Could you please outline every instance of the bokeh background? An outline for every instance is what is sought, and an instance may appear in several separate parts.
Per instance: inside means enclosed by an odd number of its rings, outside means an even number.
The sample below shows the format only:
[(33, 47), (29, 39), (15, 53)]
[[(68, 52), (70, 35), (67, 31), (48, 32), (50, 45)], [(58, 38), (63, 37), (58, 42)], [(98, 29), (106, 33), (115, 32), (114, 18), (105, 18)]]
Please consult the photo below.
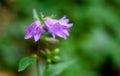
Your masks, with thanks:
[(33, 18), (32, 11), (34, 7), (40, 14), (41, 11), (44, 15), (48, 16), (52, 14), (55, 15), (58, 19), (65, 15), (70, 19), (70, 23), (74, 24), (72, 28), (70, 30), (70, 35), (66, 40), (59, 38), (60, 42), (60, 43), (56, 46), (60, 48), (60, 50), (61, 56), (64, 61), (70, 61), (75, 60), (75, 62), (59, 74), (58, 76), (120, 76), (120, 0), (0, 0), (0, 76), (31, 76), (31, 71), (30, 73), (29, 68), (22, 72), (17, 71), (18, 67), (18, 63), (19, 61), (22, 57), (31, 55), (35, 51), (36, 47), (36, 45), (33, 39), (33, 38), (28, 40), (24, 40), (24, 34), (25, 36), (26, 32), (24, 29), (24, 27), (32, 23), (33, 19), (32, 20), (32, 16)]

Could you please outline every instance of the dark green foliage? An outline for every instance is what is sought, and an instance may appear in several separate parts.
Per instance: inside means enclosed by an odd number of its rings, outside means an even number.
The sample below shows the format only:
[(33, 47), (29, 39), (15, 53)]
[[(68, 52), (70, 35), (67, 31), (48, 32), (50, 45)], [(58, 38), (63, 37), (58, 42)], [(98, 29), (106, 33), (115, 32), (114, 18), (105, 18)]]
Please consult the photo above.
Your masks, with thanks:
[(26, 57), (22, 59), (21, 59), (19, 63), (19, 69), (18, 70), (19, 72), (24, 70), (29, 66), (34, 63), (35, 65), (36, 61), (36, 58), (32, 57)]

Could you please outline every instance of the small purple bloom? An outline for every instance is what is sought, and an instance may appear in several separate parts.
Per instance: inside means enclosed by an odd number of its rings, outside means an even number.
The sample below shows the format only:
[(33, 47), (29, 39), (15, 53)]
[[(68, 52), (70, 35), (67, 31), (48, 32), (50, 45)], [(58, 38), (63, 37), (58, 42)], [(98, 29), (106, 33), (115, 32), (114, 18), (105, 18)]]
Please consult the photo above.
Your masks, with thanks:
[(24, 38), (27, 39), (31, 38), (33, 36), (36, 43), (38, 41), (41, 35), (42, 34), (46, 31), (42, 28), (42, 24), (38, 21), (35, 22), (34, 22), (30, 25), (25, 27), (25, 28), (27, 31), (27, 33)]
[(46, 20), (44, 22), (49, 33), (50, 32), (52, 34), (53, 38), (55, 38), (55, 34), (56, 35), (65, 39), (67, 38), (68, 35), (69, 37), (69, 28), (72, 27), (73, 24), (69, 24), (69, 19), (67, 19), (64, 15), (64, 17), (58, 20), (50, 18), (46, 18)]

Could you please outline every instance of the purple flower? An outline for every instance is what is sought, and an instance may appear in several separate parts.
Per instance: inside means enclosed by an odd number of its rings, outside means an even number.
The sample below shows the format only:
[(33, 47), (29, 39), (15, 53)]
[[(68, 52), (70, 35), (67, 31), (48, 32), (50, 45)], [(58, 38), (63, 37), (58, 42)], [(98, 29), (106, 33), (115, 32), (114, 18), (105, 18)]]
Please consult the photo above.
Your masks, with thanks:
[(69, 24), (68, 21), (69, 23), (69, 19), (67, 19), (64, 15), (64, 17), (58, 20), (50, 18), (46, 18), (46, 20), (44, 22), (49, 33), (50, 32), (52, 34), (53, 38), (55, 38), (55, 34), (56, 35), (62, 38), (66, 39), (67, 37), (68, 35), (69, 37), (69, 28), (72, 27), (73, 24)]
[(46, 31), (42, 28), (42, 24), (38, 21), (35, 22), (34, 22), (30, 25), (25, 27), (25, 28), (27, 31), (27, 33), (24, 38), (27, 39), (31, 38), (33, 36), (36, 43), (38, 41), (41, 35), (42, 34)]

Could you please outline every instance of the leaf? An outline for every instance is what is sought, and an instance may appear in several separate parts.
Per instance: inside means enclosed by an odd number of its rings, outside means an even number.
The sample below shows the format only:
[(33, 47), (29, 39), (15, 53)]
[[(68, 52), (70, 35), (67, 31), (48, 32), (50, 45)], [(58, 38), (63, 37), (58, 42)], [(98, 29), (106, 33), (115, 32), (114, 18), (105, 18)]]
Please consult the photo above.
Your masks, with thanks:
[(21, 60), (19, 63), (19, 69), (18, 70), (19, 72), (25, 70), (29, 65), (33, 64), (36, 60), (36, 58), (32, 57), (26, 57), (22, 59)]
[(52, 65), (46, 70), (46, 75), (44, 76), (54, 76), (58, 75), (64, 71), (66, 69), (72, 64), (75, 62), (73, 61), (68, 61), (70, 62), (65, 62)]
[(36, 20), (40, 20), (37, 13), (35, 9), (33, 9), (33, 19)]

